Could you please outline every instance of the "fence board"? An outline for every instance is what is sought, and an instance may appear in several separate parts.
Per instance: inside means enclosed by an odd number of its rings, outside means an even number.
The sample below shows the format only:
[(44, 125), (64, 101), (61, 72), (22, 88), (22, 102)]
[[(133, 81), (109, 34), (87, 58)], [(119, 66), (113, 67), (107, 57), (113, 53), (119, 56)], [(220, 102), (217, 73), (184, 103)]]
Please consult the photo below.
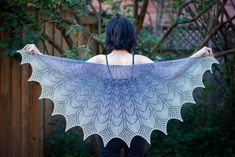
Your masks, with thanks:
[(40, 89), (38, 85), (32, 82), (30, 83), (27, 81), (31, 72), (31, 67), (27, 65), (20, 66), (16, 61), (7, 57), (0, 55), (0, 107), (0, 156), (3, 157), (43, 157), (43, 130), (44, 126), (43, 119), (43, 104), (41, 107), (38, 102), (38, 98)]
[[(20, 69), (21, 69), (18, 63), (17, 64), (15, 60), (12, 60), (11, 69), (11, 80), (12, 84), (11, 89), (11, 104), (15, 104), (10, 106), (12, 106), (11, 113), (11, 122), (12, 120), (11, 126), (12, 124), (11, 133), (11, 141), (15, 141), (13, 142), (11, 142), (11, 149), (15, 151), (10, 151), (12, 154), (9, 156), (15, 157), (19, 156), (20, 152), (20, 146), (19, 148), (20, 142), (20, 112), (19, 114), (20, 108), (20, 94), (19, 96), (20, 90), (20, 79), (18, 79), (20, 76)], [(17, 77), (14, 77), (15, 76)]]
[(39, 108), (42, 106), (39, 106), (38, 101), (38, 96), (39, 98), (38, 91), (38, 84), (37, 84), (34, 82), (30, 82), (30, 112), (29, 119), (30, 131), (29, 136), (30, 150), (29, 154), (35, 154), (35, 157), (39, 157), (39, 149), (38, 147), (40, 146), (39, 142), (38, 131), (40, 127), (38, 123), (39, 121), (39, 117), (40, 113), (39, 112)]
[[(9, 70), (10, 64), (9, 60), (3, 59), (1, 60), (1, 64), (2, 64), (0, 68), (1, 70), (1, 112), (1, 134), (1, 150), (0, 155), (3, 156), (8, 156), (8, 146), (9, 148), (8, 142), (10, 141), (9, 138), (10, 136), (8, 135), (9, 125), (9, 118), (10, 120), (9, 114), (10, 106), (9, 85), (9, 81), (4, 81), (10, 79), (10, 75)], [(3, 65), (5, 66), (2, 66)]]
[(28, 157), (29, 152), (29, 138), (28, 133), (29, 135), (29, 101), (29, 85), (27, 81), (29, 74), (29, 67), (28, 65), (24, 65), (22, 69), (21, 76), (21, 94), (22, 92), (21, 99), (21, 134), (21, 156), (24, 157)]

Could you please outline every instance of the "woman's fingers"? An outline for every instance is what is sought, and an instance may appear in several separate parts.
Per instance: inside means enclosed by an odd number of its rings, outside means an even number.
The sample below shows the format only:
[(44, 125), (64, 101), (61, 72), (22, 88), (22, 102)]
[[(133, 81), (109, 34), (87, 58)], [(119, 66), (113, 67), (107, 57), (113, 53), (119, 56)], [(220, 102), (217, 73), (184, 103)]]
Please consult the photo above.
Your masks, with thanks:
[(207, 55), (205, 56), (210, 56), (210, 49), (207, 49), (207, 53), (206, 51)]
[(213, 54), (214, 56), (213, 51), (211, 48), (210, 55), (213, 56)]
[(203, 57), (212, 56), (214, 55), (212, 50), (213, 49), (205, 46), (202, 48), (193, 55), (194, 56), (199, 56)]
[(34, 53), (34, 44), (27, 44), (23, 49), (27, 50), (29, 53)]
[(33, 51), (33, 48), (32, 47), (28, 47), (28, 51)]
[(26, 44), (23, 49), (26, 49), (28, 45), (29, 44)]
[(212, 56), (213, 56), (213, 53), (212, 48), (206, 47), (206, 46), (203, 48), (204, 50), (202, 54), (203, 57)]
[(27, 44), (26, 47), (25, 45), (23, 49), (26, 49), (27, 50), (30, 45), (31, 44)]
[(213, 56), (213, 53), (212, 48), (208, 48), (207, 51), (208, 49), (208, 56)]
[(29, 49), (31, 46), (32, 45), (28, 44), (23, 48), (28, 51), (29, 51)]
[(27, 47), (26, 50), (32, 53), (33, 53), (33, 49), (31, 45)]

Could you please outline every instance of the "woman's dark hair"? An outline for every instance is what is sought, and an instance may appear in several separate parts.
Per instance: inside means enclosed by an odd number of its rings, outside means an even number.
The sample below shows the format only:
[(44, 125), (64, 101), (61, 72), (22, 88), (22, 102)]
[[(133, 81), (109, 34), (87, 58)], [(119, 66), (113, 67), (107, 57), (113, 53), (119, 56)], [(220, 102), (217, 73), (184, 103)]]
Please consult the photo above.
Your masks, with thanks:
[(120, 50), (126, 50), (131, 53), (131, 49), (136, 45), (136, 34), (135, 29), (133, 25), (128, 19), (123, 16), (119, 15), (118, 15), (116, 16), (115, 16), (111, 19), (108, 22), (105, 29), (106, 37), (105, 43), (104, 45), (104, 49), (106, 53), (106, 54), (111, 52), (111, 51), (115, 49)]

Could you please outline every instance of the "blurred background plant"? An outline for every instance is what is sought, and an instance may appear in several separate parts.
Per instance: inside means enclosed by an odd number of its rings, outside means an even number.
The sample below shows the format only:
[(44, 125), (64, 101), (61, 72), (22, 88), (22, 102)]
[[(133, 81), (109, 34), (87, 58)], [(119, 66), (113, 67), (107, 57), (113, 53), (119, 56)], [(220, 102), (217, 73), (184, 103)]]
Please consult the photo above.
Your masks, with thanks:
[[(155, 130), (152, 134), (151, 147), (147, 147), (148, 152), (145, 156), (164, 157), (162, 156), (175, 157), (186, 157), (190, 156), (205, 157), (220, 157), (224, 156), (229, 157), (235, 156), (235, 140), (234, 136), (235, 126), (234, 111), (235, 95), (235, 82), (234, 78), (235, 70), (235, 21), (235, 2), (231, 0), (172, 0), (168, 1), (164, 0), (134, 0), (127, 3), (124, 1), (99, 0), (95, 2), (91, 0), (45, 0), (41, 1), (37, 0), (4, 0), (0, 2), (0, 32), (7, 32), (7, 36), (0, 43), (0, 47), (1, 53), (7, 56), (19, 59), (16, 50), (29, 43), (35, 43), (42, 49), (44, 53), (51, 54), (51, 46), (58, 56), (77, 59), (85, 60), (96, 54), (103, 53), (103, 45), (105, 38), (104, 30), (106, 22), (113, 16), (117, 14), (125, 15), (134, 24), (137, 33), (138, 43), (133, 51), (137, 54), (145, 55), (156, 61), (175, 59), (191, 55), (192, 53), (206, 45), (213, 48), (215, 55), (220, 62), (220, 65), (213, 65), (213, 77), (207, 72), (204, 77), (205, 88), (196, 89), (194, 93), (197, 104), (190, 104), (184, 105), (182, 112), (184, 123), (177, 120), (171, 120), (168, 124), (168, 136), (165, 135), (161, 132)], [(82, 135), (73, 129), (64, 135), (62, 125), (55, 125), (59, 120), (55, 118), (53, 122), (47, 125), (53, 125), (53, 129), (45, 137), (45, 156), (94, 156), (91, 145), (87, 142), (82, 142)], [(63, 44), (57, 41), (55, 36), (50, 36), (46, 30), (52, 23), (53, 27), (52, 35), (59, 31), (60, 36), (63, 38)], [(155, 19), (151, 16), (151, 6), (154, 11)], [(79, 41), (82, 35), (83, 41)], [(87, 25), (92, 25), (92, 27), (87, 27)]]
[(55, 129), (52, 131), (46, 134), (44, 143), (45, 155), (45, 156), (52, 157), (91, 157), (95, 156), (96, 153), (93, 145), (92, 144), (91, 138), (88, 138), (84, 141), (83, 141), (81, 132), (82, 131), (77, 128), (70, 129), (65, 135), (64, 130), (65, 123), (64, 119), (60, 117), (55, 117), (53, 121), (48, 124)]

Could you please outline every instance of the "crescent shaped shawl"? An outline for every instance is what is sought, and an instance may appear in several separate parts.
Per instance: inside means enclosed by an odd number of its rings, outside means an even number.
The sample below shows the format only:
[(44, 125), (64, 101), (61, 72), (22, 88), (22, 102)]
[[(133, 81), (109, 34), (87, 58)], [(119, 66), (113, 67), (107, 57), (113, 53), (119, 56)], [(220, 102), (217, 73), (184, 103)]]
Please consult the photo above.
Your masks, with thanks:
[(53, 100), (54, 108), (52, 115), (63, 115), (66, 120), (66, 131), (73, 127), (78, 126), (82, 128), (84, 135), (84, 139), (93, 134), (97, 134), (101, 136), (105, 147), (112, 138), (121, 138), (130, 148), (130, 143), (134, 136), (142, 136), (149, 144), (152, 130), (159, 130), (167, 134), (167, 122), (171, 119), (177, 119), (182, 121), (181, 114), (181, 108), (184, 103), (195, 103), (193, 96), (193, 90), (197, 87), (204, 87), (202, 79), (205, 71), (210, 70), (212, 73), (212, 63), (219, 63), (213, 56), (205, 57), (191, 57), (167, 61), (163, 61), (151, 63), (128, 65), (109, 65), (93, 63), (79, 60), (75, 60), (52, 56), (41, 54), (31, 54), (22, 49), (17, 51), (21, 54), (22, 58), (21, 64), (28, 63), (32, 66), (32, 74), (28, 81), (37, 81), (41, 86), (42, 91), (39, 99), (45, 98)]

